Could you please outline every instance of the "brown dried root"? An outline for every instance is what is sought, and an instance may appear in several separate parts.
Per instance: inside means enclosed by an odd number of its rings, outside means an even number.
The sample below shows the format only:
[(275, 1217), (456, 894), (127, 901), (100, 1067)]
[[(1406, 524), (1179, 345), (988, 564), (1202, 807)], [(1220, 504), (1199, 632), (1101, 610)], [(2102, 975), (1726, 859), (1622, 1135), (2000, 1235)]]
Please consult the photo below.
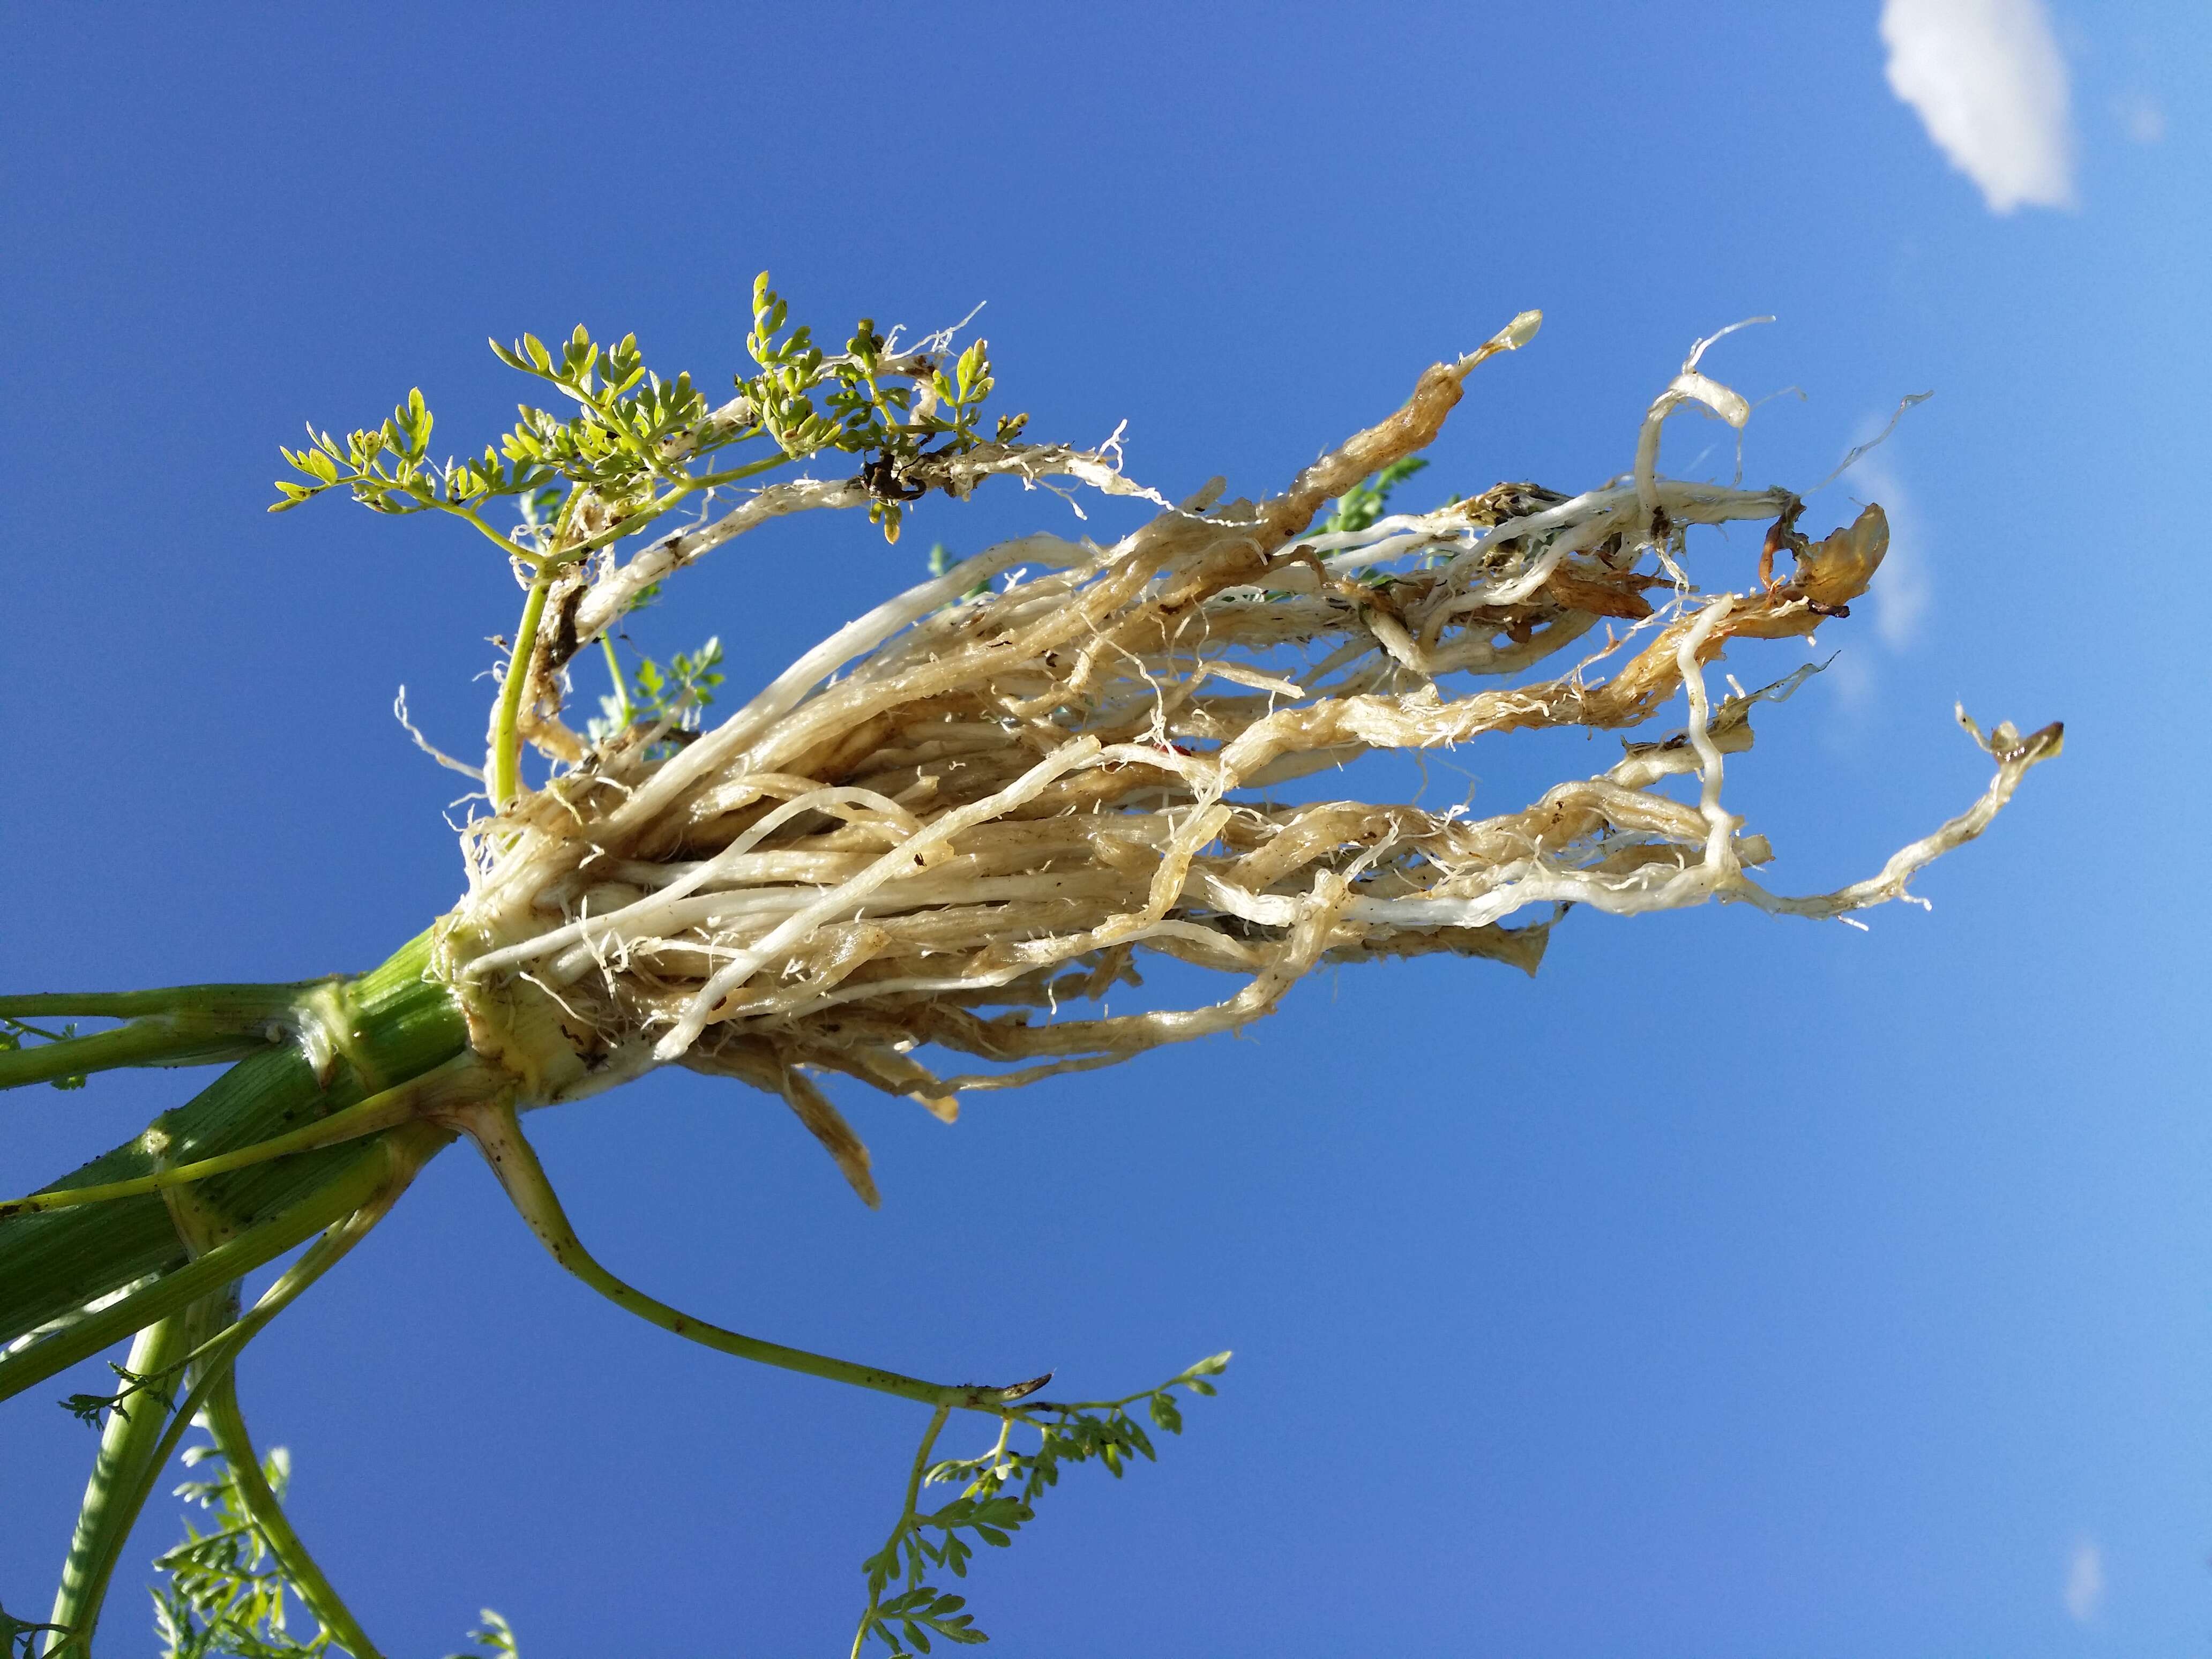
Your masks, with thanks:
[[(782, 1097), (872, 1203), (866, 1150), (811, 1075), (835, 1072), (953, 1117), (961, 1091), (1017, 1085), (1246, 1024), (1320, 963), (1448, 951), (1536, 969), (1552, 921), (1571, 903), (1626, 915), (1717, 899), (1828, 918), (1902, 896), (1917, 869), (1984, 829), (2029, 767), (2058, 751), (2059, 728), (1986, 739), (1998, 771), (1981, 800), (1863, 882), (1813, 898), (1775, 896), (1746, 873), (1770, 854), (1722, 805), (1725, 756), (1751, 746), (1751, 704), (1792, 690), (1809, 667), (1765, 691), (1710, 701), (1704, 671), (1734, 641), (1808, 635), (1865, 591), (1887, 542), (1879, 507), (1817, 545), (1796, 534), (1796, 497), (1658, 477), (1656, 424), (1692, 400), (1739, 424), (1741, 400), (1689, 367), (1647, 416), (1631, 478), (1570, 499), (1527, 484), (1353, 532), (1305, 535), (1321, 506), (1434, 437), (1474, 363), (1534, 332), (1526, 317), (1472, 357), (1428, 370), (1403, 409), (1316, 462), (1272, 499), (1170, 508), (1107, 549), (1039, 534), (990, 550), (878, 607), (811, 652), (720, 726), (659, 761), (639, 731), (616, 737), (498, 817), (471, 825), (471, 891), (446, 924), (442, 970), (464, 992), (480, 1036), (542, 1099), (665, 1062), (739, 1079)], [(1365, 753), (1449, 747), (1520, 729), (1635, 727), (1684, 692), (1686, 727), (1515, 812), (1483, 819), (1399, 804), (1282, 799), (1271, 791)], [(1681, 574), (1688, 526), (1771, 520), (1798, 571), (1744, 592), (1694, 593)], [(1234, 976), (1236, 989), (1198, 1007), (1070, 1017), (1127, 979), (1145, 951)], [(1628, 625), (1554, 678), (1526, 678), (1604, 623)], [(945, 1079), (914, 1057), (928, 1048), (974, 1056), (994, 1069)], [(617, 613), (596, 593), (577, 602), (596, 625)], [(957, 597), (1000, 574), (1005, 585), (972, 601)]]

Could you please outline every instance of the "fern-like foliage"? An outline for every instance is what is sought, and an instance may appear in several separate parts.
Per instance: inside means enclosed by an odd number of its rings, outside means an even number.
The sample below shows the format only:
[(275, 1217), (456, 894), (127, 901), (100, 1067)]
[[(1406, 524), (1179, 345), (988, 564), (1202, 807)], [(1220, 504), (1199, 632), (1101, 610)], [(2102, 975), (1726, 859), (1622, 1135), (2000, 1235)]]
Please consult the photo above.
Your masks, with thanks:
[[(205, 1513), (206, 1528), (188, 1515), (184, 1541), (157, 1558), (155, 1565), (167, 1579), (152, 1589), (160, 1659), (313, 1659), (349, 1651), (324, 1630), (303, 1638), (291, 1629), (292, 1607), (307, 1605), (305, 1591), (289, 1577), (256, 1522), (239, 1477), (213, 1445), (198, 1445), (184, 1452), (186, 1466), (210, 1466), (213, 1478), (185, 1482), (175, 1492)], [(519, 1659), (513, 1628), (497, 1613), (483, 1608), (482, 1626), (469, 1638), (483, 1650), (448, 1656), (448, 1659)], [(271, 1491), (281, 1498), (291, 1476), (289, 1454), (279, 1446), (264, 1456), (262, 1474)]]
[[(963, 1646), (989, 1640), (966, 1609), (966, 1597), (929, 1582), (933, 1568), (964, 1579), (977, 1543), (1002, 1549), (1035, 1517), (1037, 1501), (1058, 1483), (1063, 1468), (1095, 1461), (1118, 1479), (1139, 1459), (1157, 1459), (1150, 1435), (1128, 1408), (1141, 1403), (1154, 1428), (1180, 1435), (1183, 1419), (1175, 1389), (1207, 1396), (1231, 1357), (1225, 1352), (1200, 1361), (1152, 1389), (1115, 1401), (1015, 1407), (1003, 1413), (998, 1442), (981, 1456), (928, 1463), (927, 1458), (945, 1418), (939, 1413), (924, 1439), (902, 1512), (884, 1547), (862, 1563), (868, 1595), (852, 1650), (857, 1659), (872, 1638), (888, 1650), (884, 1659), (907, 1659), (932, 1652), (933, 1638)], [(918, 1501), (926, 1486), (960, 1485), (959, 1495), (933, 1510), (922, 1510)], [(1036, 1431), (1037, 1446), (1025, 1452), (1012, 1443), (1017, 1430)]]
[[(491, 349), (502, 362), (556, 392), (572, 413), (523, 404), (515, 427), (477, 455), (437, 460), (429, 448), (435, 419), (417, 387), (380, 424), (337, 437), (310, 424), (305, 447), (280, 452), (295, 476), (278, 481), (272, 511), (284, 511), (337, 489), (374, 510), (395, 516), (439, 511), (465, 518), (499, 540), (478, 511), (500, 498), (536, 501), (550, 491), (591, 501), (593, 518), (584, 533), (534, 550), (572, 561), (635, 533), (682, 499), (827, 452), (867, 457), (871, 519), (896, 541), (905, 501), (921, 492), (903, 483), (904, 468), (922, 456), (962, 453), (987, 440), (979, 422), (995, 382), (985, 342), (979, 339), (948, 362), (922, 355), (899, 356), (871, 319), (861, 318), (841, 354), (824, 354), (805, 325), (787, 328), (789, 307), (762, 273), (754, 286), (748, 346), (757, 372), (734, 377), (738, 397), (714, 407), (686, 373), (665, 381), (647, 368), (635, 334), (599, 343), (580, 325), (554, 347), (532, 334)], [(1027, 417), (1001, 417), (988, 437), (1012, 442)], [(756, 444), (748, 459), (728, 453)]]

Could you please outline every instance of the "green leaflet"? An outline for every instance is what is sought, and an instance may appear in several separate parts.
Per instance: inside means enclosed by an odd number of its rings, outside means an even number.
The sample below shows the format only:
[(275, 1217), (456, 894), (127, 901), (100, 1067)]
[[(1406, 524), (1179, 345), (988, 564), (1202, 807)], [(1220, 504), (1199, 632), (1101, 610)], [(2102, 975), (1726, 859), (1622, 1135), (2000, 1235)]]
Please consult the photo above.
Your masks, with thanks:
[[(1180, 1435), (1183, 1419), (1173, 1392), (1178, 1386), (1202, 1396), (1217, 1392), (1210, 1379), (1224, 1370), (1231, 1356), (1226, 1352), (1203, 1359), (1152, 1389), (1114, 1401), (1019, 1405), (1003, 1411), (997, 1444), (981, 1456), (929, 1463), (928, 1457), (948, 1413), (941, 1408), (933, 1417), (918, 1452), (901, 1515), (884, 1546), (862, 1563), (868, 1594), (851, 1652), (858, 1659), (872, 1638), (888, 1649), (887, 1659), (932, 1652), (932, 1637), (961, 1645), (984, 1644), (989, 1637), (975, 1626), (963, 1597), (927, 1582), (932, 1567), (965, 1577), (975, 1540), (993, 1547), (1008, 1547), (1018, 1530), (1035, 1518), (1035, 1504), (1058, 1482), (1063, 1468), (1096, 1460), (1118, 1480), (1138, 1455), (1150, 1462), (1157, 1457), (1151, 1438), (1127, 1408), (1141, 1401), (1154, 1427)], [(918, 1508), (924, 1487), (961, 1483), (959, 1496), (931, 1511)], [(1016, 1428), (1036, 1431), (1037, 1448), (1025, 1453), (1011, 1443)]]
[[(152, 1591), (161, 1659), (317, 1659), (325, 1654), (349, 1652), (323, 1629), (302, 1638), (293, 1628), (295, 1605), (307, 1605), (309, 1593), (286, 1571), (254, 1516), (240, 1474), (211, 1443), (186, 1449), (185, 1465), (208, 1467), (213, 1477), (185, 1482), (175, 1492), (205, 1515), (205, 1525), (187, 1515), (185, 1540), (157, 1559), (155, 1565), (166, 1579)], [(512, 1626), (495, 1611), (483, 1609), (483, 1627), (470, 1632), (470, 1640), (487, 1651), (452, 1654), (452, 1659), (519, 1659)], [(279, 1446), (261, 1460), (261, 1472), (270, 1491), (281, 1498), (290, 1474), (289, 1455)]]

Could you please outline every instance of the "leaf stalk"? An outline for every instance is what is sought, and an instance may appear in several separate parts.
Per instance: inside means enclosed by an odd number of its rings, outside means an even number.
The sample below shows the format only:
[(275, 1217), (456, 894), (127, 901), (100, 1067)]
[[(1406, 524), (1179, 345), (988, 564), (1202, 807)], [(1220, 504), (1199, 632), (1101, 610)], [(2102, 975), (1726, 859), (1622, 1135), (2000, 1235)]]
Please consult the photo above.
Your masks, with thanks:
[(226, 1366), (201, 1409), (201, 1417), (229, 1468), (247, 1512), (286, 1575), (326, 1632), (355, 1659), (383, 1659), (381, 1655), (301, 1540), (264, 1473), (236, 1398), (234, 1366)]
[(946, 1408), (994, 1412), (1010, 1400), (1033, 1390), (1033, 1382), (1003, 1387), (974, 1384), (945, 1385), (744, 1335), (671, 1307), (617, 1277), (593, 1257), (578, 1237), (534, 1150), (520, 1131), (511, 1100), (501, 1100), (450, 1114), (445, 1119), (473, 1139), (510, 1200), (557, 1263), (621, 1308), (673, 1334), (734, 1357)]

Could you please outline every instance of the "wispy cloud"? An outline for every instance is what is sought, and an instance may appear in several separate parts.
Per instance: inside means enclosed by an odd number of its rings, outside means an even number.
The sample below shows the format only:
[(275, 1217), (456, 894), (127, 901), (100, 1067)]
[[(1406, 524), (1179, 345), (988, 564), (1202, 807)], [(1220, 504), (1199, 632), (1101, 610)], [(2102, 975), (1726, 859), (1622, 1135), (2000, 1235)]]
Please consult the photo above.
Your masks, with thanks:
[(2122, 95), (2114, 100), (2113, 112), (2125, 134), (2133, 142), (2145, 146), (2161, 143), (2166, 133), (2166, 118), (2160, 101), (2147, 93), (2136, 92)]
[(1892, 652), (1904, 652), (1917, 641), (1934, 604), (1934, 585), (1924, 526), (1911, 491), (1882, 458), (1870, 456), (1861, 460), (1845, 477), (1852, 496), (1881, 504), (1889, 520), (1891, 544), (1869, 594), (1876, 635)]
[(1819, 684), (1834, 697), (1835, 735), (1851, 737), (1862, 735), (1867, 716), (1876, 707), (1880, 687), (1874, 664), (1864, 653), (1852, 651), (1847, 645), (1838, 650), (1838, 640), (1824, 640), (1816, 635), (1808, 639), (1808, 658), (1824, 665)]
[(2087, 1624), (2094, 1617), (2103, 1601), (2107, 1586), (2101, 1552), (2095, 1541), (2084, 1538), (2076, 1543), (2069, 1564), (2062, 1596), (2068, 1613), (2078, 1623)]
[[(1864, 612), (1871, 621), (1871, 640), (1857, 631), (1857, 622), (1843, 625), (1844, 632), (1808, 641), (1814, 658), (1827, 664), (1821, 681), (1832, 690), (1844, 733), (1857, 733), (1879, 701), (1886, 658), (1905, 654), (1919, 641), (1936, 598), (1927, 532), (1912, 494), (1883, 452), (1859, 457), (1832, 494), (1821, 493), (1802, 527), (1816, 538), (1831, 525), (1848, 525), (1856, 511), (1856, 503), (1879, 502), (1889, 520), (1889, 548), (1864, 599), (1852, 603), (1854, 617)], [(1884, 422), (1872, 416), (1858, 428), (1862, 442), (1882, 431)]]
[(1978, 187), (1991, 211), (2005, 215), (2023, 205), (2063, 207), (2074, 204), (2073, 144), (2068, 72), (2040, 0), (1885, 0), (1880, 20), (1880, 35), (1888, 52), (1887, 76), (1893, 93), (1917, 112), (1935, 143)]

